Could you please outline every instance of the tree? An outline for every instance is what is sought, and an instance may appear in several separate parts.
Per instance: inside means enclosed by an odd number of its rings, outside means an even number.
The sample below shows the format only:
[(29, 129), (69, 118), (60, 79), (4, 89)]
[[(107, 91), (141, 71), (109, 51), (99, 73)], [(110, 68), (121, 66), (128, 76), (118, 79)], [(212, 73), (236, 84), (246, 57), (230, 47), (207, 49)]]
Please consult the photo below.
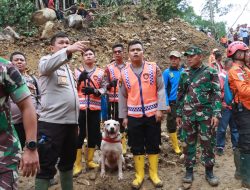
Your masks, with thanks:
[(203, 15), (202, 16), (208, 17), (212, 25), (212, 32), (215, 36), (216, 35), (218, 31), (216, 31), (216, 29), (214, 19), (216, 15), (218, 16), (222, 16), (227, 14), (231, 9), (234, 6), (231, 4), (227, 4), (227, 5), (222, 7), (221, 4), (221, 0), (205, 0), (205, 3), (202, 10)]
[(156, 6), (156, 11), (160, 19), (166, 21), (170, 19), (171, 18), (176, 17), (182, 15), (182, 11), (186, 9), (187, 8), (186, 4), (187, 6), (186, 0), (156, 0), (152, 2), (154, 2)]
[(191, 24), (200, 30), (206, 32), (210, 30), (211, 31), (213, 31), (213, 29), (218, 32), (214, 33), (213, 33), (215, 37), (216, 38), (220, 38), (218, 37), (222, 36), (226, 34), (226, 23), (224, 22), (213, 22), (213, 24), (210, 20), (206, 20), (201, 16), (196, 15), (194, 11), (193, 7), (190, 6), (183, 12), (182, 17), (183, 19)]

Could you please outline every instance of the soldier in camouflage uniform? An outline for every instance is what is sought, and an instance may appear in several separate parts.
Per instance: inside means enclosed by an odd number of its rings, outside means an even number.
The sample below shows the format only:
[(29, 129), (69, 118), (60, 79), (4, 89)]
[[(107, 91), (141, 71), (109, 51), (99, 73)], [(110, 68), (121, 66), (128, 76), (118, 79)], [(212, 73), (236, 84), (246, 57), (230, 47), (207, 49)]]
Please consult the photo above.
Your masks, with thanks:
[(215, 129), (218, 124), (221, 110), (221, 106), (220, 97), (221, 97), (219, 81), (217, 71), (207, 66), (202, 63), (202, 50), (195, 46), (191, 46), (184, 54), (187, 58), (189, 68), (182, 73), (178, 90), (177, 113), (177, 117), (176, 121), (178, 126), (181, 126), (182, 130), (182, 139), (184, 142), (183, 152), (185, 156), (186, 175), (183, 179), (183, 183), (192, 183), (193, 179), (193, 168), (195, 164), (197, 140), (199, 140), (202, 152), (201, 157), (202, 164), (205, 166), (206, 179), (210, 185), (214, 186), (218, 185), (219, 181), (213, 174), (213, 168), (215, 161), (215, 157), (214, 153), (216, 133)]
[(9, 190), (17, 189), (17, 180), (18, 174), (17, 174), (19, 159), (20, 161), (20, 168), (23, 172), (23, 175), (28, 177), (30, 176), (34, 176), (39, 167), (38, 154), (35, 146), (32, 151), (28, 146), (24, 150), (23, 154), (21, 157), (20, 148), (20, 143), (11, 121), (11, 115), (8, 100), (9, 96), (18, 105), (23, 114), (23, 120), (25, 125), (26, 137), (27, 142), (31, 141), (36, 142), (36, 135), (37, 130), (36, 125), (36, 113), (31, 100), (29, 91), (20, 74), (14, 67), (11, 63), (4, 59), (0, 58), (0, 189)]

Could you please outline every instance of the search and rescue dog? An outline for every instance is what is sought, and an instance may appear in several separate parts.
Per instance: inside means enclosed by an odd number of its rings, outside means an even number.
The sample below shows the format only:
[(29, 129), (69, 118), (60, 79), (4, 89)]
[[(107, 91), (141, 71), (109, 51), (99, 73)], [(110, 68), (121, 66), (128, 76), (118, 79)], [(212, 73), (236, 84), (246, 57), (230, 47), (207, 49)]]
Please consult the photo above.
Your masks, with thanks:
[(101, 148), (101, 161), (100, 159), (101, 165), (101, 177), (105, 177), (105, 167), (107, 167), (111, 169), (114, 169), (118, 167), (118, 180), (119, 180), (123, 179), (122, 166), (123, 161), (124, 163), (124, 158), (122, 152), (122, 148), (120, 130), (120, 125), (118, 121), (112, 120), (108, 120), (104, 122), (104, 127), (102, 135)]

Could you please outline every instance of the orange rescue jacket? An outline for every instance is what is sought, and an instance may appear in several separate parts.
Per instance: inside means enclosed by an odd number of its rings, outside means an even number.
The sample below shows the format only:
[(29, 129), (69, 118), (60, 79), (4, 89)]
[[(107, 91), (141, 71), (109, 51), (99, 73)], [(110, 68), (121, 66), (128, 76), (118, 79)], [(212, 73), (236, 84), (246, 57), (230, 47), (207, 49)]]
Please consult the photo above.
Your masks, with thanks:
[[(84, 110), (88, 107), (91, 110), (101, 110), (101, 97), (98, 97), (92, 94), (88, 96), (83, 94), (82, 91), (82, 87), (83, 89), (85, 85), (83, 80), (79, 85), (78, 83), (77, 91), (78, 89), (78, 94), (80, 106), (80, 110)], [(101, 83), (103, 79), (104, 75), (104, 70), (97, 67), (96, 67), (94, 71), (91, 75), (90, 78), (92, 80), (87, 79), (86, 84), (87, 82), (87, 86), (93, 87), (97, 89), (101, 88)], [(80, 72), (84, 71), (83, 67), (82, 67), (78, 69), (78, 70), (78, 74), (76, 70), (76, 74), (77, 78), (78, 78), (80, 74), (79, 73)]]
[(138, 118), (145, 116), (150, 117), (155, 115), (158, 106), (157, 99), (158, 101), (157, 94), (157, 86), (156, 82), (157, 78), (156, 73), (156, 64), (151, 62), (145, 62), (143, 66), (143, 70), (139, 77), (133, 71), (131, 67), (131, 64), (127, 64), (127, 66), (122, 70), (121, 75), (122, 82), (123, 82), (127, 91), (128, 97), (127, 101), (128, 111), (128, 116), (130, 116)]
[[(107, 69), (108, 69), (110, 75), (109, 78), (110, 76), (110, 81), (115, 80), (115, 79), (119, 80), (121, 75), (121, 71), (116, 65), (115, 67), (115, 63), (111, 63), (107, 65)], [(109, 90), (107, 91), (109, 98), (109, 102), (118, 102), (118, 88), (119, 90), (118, 83), (116, 89), (113, 87)]]
[(250, 95), (249, 97), (250, 91), (250, 70), (245, 66), (241, 66), (240, 64), (234, 63), (233, 62), (233, 67), (229, 70), (228, 74), (229, 80), (229, 84), (232, 91), (234, 95), (234, 100), (236, 103), (241, 102), (249, 111), (250, 109)]

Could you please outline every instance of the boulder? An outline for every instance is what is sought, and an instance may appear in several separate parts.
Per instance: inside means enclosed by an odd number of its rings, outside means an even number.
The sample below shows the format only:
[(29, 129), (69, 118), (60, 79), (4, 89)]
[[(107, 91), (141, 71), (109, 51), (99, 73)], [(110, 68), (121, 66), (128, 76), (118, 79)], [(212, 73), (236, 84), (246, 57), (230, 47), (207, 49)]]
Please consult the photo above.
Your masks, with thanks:
[(51, 21), (47, 21), (42, 32), (41, 39), (47, 39), (51, 37), (52, 37), (53, 33), (54, 35), (54, 30), (53, 30), (55, 26), (55, 24)]
[(40, 10), (39, 10), (33, 13), (32, 17), (32, 21), (36, 24), (38, 25), (42, 25), (46, 23), (48, 21), (53, 21), (57, 18), (56, 15), (55, 11), (53, 9), (45, 8)]
[(81, 16), (77, 14), (72, 14), (65, 18), (65, 27), (68, 27), (78, 29), (82, 29), (83, 27), (83, 20), (82, 16)]
[(16, 39), (20, 39), (20, 35), (16, 32), (15, 33), (14, 29), (9, 26), (8, 26), (2, 31), (4, 32), (0, 32), (0, 41), (6, 41), (4, 40), (11, 41), (15, 41)]

